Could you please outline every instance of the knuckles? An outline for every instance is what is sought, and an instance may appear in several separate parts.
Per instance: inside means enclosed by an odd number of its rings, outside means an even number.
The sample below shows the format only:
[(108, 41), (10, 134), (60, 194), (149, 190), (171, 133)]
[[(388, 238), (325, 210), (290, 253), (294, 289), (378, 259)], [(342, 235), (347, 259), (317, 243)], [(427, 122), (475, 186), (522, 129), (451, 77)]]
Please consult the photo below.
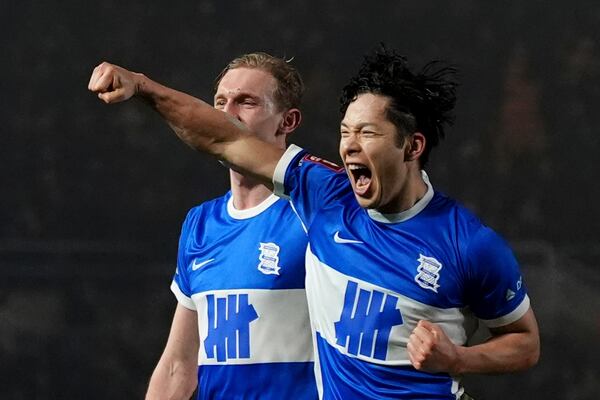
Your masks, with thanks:
[(114, 65), (106, 61), (104, 61), (98, 66), (102, 69), (110, 69), (114, 68)]

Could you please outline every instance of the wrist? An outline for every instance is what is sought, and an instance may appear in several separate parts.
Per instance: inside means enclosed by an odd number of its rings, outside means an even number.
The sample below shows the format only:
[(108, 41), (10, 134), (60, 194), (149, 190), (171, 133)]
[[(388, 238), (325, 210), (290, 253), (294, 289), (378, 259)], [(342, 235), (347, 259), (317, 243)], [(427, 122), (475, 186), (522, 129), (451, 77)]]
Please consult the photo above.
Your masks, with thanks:
[(142, 73), (133, 73), (133, 75), (135, 86), (135, 91), (134, 95), (141, 96), (143, 96), (147, 94), (147, 90), (148, 84), (149, 79)]
[(465, 373), (465, 362), (467, 350), (467, 347), (455, 345), (456, 352), (454, 361), (449, 371), (451, 375), (461, 375)]

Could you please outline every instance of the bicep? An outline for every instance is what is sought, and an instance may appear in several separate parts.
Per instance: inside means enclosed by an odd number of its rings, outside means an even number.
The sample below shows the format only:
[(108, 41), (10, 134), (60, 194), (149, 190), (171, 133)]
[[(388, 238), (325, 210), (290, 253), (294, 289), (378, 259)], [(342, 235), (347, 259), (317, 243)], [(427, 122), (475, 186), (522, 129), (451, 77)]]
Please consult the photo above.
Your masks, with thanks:
[(538, 338), (539, 334), (539, 331), (536, 318), (533, 311), (531, 307), (530, 307), (521, 318), (509, 324), (502, 326), (491, 328), (490, 327), (490, 331), (494, 336), (512, 333), (527, 333), (532, 335), (532, 337)]
[(257, 179), (271, 190), (273, 189), (273, 177), (275, 169), (285, 150), (273, 144), (263, 141), (256, 137), (251, 135), (242, 135), (229, 142), (223, 143), (221, 153), (222, 157), (229, 165), (233, 169), (241, 174), (251, 176)]
[(529, 308), (527, 312), (519, 319), (509, 324), (491, 329), (492, 338), (490, 341), (496, 341), (497, 344), (505, 348), (505, 352), (513, 355), (510, 359), (510, 367), (509, 371), (514, 371), (523, 370), (531, 367), (538, 362), (540, 354), (540, 342), (538, 325), (534, 314), (532, 308)]
[(466, 347), (461, 347), (461, 361), (459, 365), (458, 372), (462, 374), (467, 373), (504, 373), (521, 371), (531, 367), (539, 361), (540, 347), (537, 323), (533, 312), (530, 307), (524, 315), (515, 321), (508, 324), (489, 329), (493, 336), (483, 343)]

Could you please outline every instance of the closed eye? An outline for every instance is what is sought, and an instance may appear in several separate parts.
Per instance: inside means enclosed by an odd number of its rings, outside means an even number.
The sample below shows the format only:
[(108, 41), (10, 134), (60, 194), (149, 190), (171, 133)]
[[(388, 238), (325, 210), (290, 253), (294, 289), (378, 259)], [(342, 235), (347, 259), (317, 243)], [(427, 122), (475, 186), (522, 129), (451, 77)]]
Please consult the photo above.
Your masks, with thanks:
[(215, 99), (214, 103), (214, 107), (217, 108), (223, 108), (226, 104), (226, 100), (221, 98), (217, 99)]
[(246, 96), (239, 100), (239, 104), (246, 106), (254, 106), (258, 104), (258, 102), (255, 98), (248, 96)]

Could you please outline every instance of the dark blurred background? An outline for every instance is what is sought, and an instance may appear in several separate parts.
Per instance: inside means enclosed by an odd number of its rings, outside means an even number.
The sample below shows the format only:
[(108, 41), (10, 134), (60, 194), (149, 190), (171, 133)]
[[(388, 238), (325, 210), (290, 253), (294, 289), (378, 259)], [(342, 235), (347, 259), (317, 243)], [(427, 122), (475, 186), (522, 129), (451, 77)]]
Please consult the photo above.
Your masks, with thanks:
[(407, 55), (415, 66), (440, 58), (456, 63), (462, 72), (456, 123), (439, 149), (433, 152), (428, 172), (436, 188), (458, 198), (509, 240), (522, 264), (542, 333), (542, 355), (539, 365), (527, 373), (503, 376), (472, 376), (466, 379), (467, 388), (478, 399), (596, 399), (600, 390), (600, 272), (600, 216), (596, 207), (600, 200), (600, 40), (600, 3), (596, 1), (370, 1), (228, 1), (69, 1), (43, 2), (3, 0), (0, 4), (1, 131), (0, 148), (0, 399), (142, 399), (149, 377), (163, 349), (176, 301), (169, 291), (181, 223), (189, 207), (222, 194), (228, 187), (226, 171), (211, 158), (197, 154), (178, 141), (161, 119), (137, 100), (116, 106), (105, 106), (85, 89), (93, 66), (106, 59), (210, 101), (213, 78), (232, 57), (257, 49), (292, 58), (307, 84), (303, 124), (293, 141), (338, 162), (338, 93), (349, 76), (357, 70), (363, 54), (383, 42)]

